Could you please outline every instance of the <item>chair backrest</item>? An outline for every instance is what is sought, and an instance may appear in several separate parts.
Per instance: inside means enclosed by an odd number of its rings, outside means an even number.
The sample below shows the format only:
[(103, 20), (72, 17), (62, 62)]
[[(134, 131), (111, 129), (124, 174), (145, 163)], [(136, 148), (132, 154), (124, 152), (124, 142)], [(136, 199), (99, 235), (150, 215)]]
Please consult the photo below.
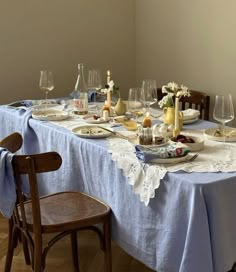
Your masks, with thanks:
[[(24, 228), (24, 230), (29, 231), (27, 228), (26, 214), (29, 212), (34, 221), (28, 223), (33, 223), (34, 232), (40, 234), (41, 232), (41, 214), (39, 200), (39, 196), (37, 182), (37, 174), (47, 172), (54, 171), (60, 168), (62, 161), (61, 157), (58, 153), (54, 152), (49, 152), (47, 153), (38, 154), (30, 155), (15, 155), (13, 158), (12, 163), (16, 184), (17, 197), (18, 201), (14, 210), (14, 219), (16, 223)], [(28, 181), (30, 190), (30, 199), (32, 206), (27, 211), (25, 208), (25, 198), (23, 190), (23, 181), (26, 182)], [(28, 177), (26, 181), (22, 179), (22, 176), (26, 176)], [(22, 225), (20, 222), (22, 219)]]
[(20, 149), (22, 145), (23, 141), (21, 134), (15, 132), (6, 137), (2, 140), (0, 142), (0, 147), (6, 148), (7, 149), (11, 152), (14, 153)]
[[(180, 107), (183, 111), (184, 110), (188, 108), (196, 109), (200, 111), (200, 118), (205, 120), (209, 120), (210, 100), (210, 96), (203, 92), (192, 90), (190, 90), (191, 96), (187, 97), (182, 97), (180, 100)], [(162, 89), (158, 87), (157, 92), (157, 97), (159, 102), (166, 94), (164, 93), (162, 93)]]

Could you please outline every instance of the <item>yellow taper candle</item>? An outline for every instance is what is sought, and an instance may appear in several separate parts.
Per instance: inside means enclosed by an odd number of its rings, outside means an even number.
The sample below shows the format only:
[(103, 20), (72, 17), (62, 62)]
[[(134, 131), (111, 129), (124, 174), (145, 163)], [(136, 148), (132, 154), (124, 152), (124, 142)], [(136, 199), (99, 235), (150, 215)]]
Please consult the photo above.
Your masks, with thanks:
[(173, 137), (174, 137), (178, 136), (180, 132), (179, 123), (179, 99), (177, 96), (175, 99), (175, 121), (173, 133)]

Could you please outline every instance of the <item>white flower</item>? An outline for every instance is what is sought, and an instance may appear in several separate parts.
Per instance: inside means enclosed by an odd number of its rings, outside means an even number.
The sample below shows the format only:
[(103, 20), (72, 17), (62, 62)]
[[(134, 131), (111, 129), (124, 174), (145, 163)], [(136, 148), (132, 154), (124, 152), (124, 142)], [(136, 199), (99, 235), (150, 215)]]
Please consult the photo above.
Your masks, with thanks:
[(115, 85), (113, 80), (111, 80), (108, 84), (110, 92), (111, 91), (113, 91), (113, 89), (114, 85)]
[(183, 85), (182, 84), (180, 88), (177, 92), (176, 97), (180, 97), (185, 96), (189, 97), (191, 95), (189, 90), (188, 87), (187, 87)]
[(175, 83), (175, 82), (171, 82), (167, 84), (167, 87), (173, 91), (173, 92), (177, 90), (178, 90), (179, 87), (178, 84)]
[(169, 82), (168, 84), (163, 86), (162, 89), (162, 93), (166, 93), (167, 95), (164, 96), (159, 102), (160, 107), (173, 107), (174, 105), (174, 101), (173, 96), (180, 98), (183, 96), (188, 96), (188, 98), (191, 94), (188, 88), (189, 87), (184, 86), (183, 84), (180, 86), (174, 82)]
[(108, 88), (101, 89), (101, 92), (105, 93), (106, 95), (108, 91), (113, 91), (114, 85), (115, 85), (113, 80), (112, 80), (107, 84), (108, 86)]

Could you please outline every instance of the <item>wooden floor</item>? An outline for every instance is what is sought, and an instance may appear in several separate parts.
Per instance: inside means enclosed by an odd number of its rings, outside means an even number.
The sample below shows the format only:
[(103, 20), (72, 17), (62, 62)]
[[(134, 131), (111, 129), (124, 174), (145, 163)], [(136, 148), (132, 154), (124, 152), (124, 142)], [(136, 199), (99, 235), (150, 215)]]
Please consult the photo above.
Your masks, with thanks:
[[(88, 231), (80, 232), (78, 241), (79, 250), (80, 268), (81, 272), (104, 272), (103, 265), (103, 252), (100, 250), (98, 241), (96, 235)], [(69, 239), (65, 238), (55, 244), (49, 253), (47, 258), (46, 271), (48, 272), (52, 271), (63, 272), (68, 272), (72, 271), (72, 265), (70, 251), (70, 244)], [(134, 259), (126, 253), (114, 243), (112, 243), (112, 254), (113, 272), (154, 272), (141, 263)], [(7, 244), (7, 221), (0, 216), (0, 271), (4, 271), (4, 267)], [(26, 272), (31, 271), (30, 266), (25, 265), (22, 249), (20, 245), (15, 250), (14, 258), (13, 259), (12, 272)]]

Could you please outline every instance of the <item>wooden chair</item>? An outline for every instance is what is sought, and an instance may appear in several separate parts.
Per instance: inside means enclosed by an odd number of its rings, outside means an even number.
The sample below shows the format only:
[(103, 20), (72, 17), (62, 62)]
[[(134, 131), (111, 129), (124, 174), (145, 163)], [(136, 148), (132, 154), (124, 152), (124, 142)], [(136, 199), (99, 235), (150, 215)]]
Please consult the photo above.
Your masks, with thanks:
[[(210, 100), (210, 95), (209, 97), (206, 93), (198, 91), (190, 90), (191, 94), (191, 96), (189, 97), (182, 97), (180, 100), (180, 106), (182, 110), (184, 110), (188, 108), (196, 109), (200, 111), (200, 119), (209, 120)], [(162, 89), (158, 87), (157, 92), (157, 96), (159, 102), (166, 94), (162, 93)]]
[[(18, 201), (15, 206), (13, 217), (13, 222), (9, 234), (9, 240), (5, 266), (5, 272), (9, 272), (11, 269), (13, 254), (19, 231), (23, 234), (29, 246), (32, 260), (32, 271), (37, 272), (44, 271), (45, 267), (47, 253), (54, 244), (66, 235), (70, 235), (72, 248), (73, 268), (73, 272), (79, 272), (77, 240), (77, 231), (87, 229), (94, 231), (98, 234), (101, 247), (104, 252), (104, 271), (108, 272), (112, 272), (111, 255), (110, 218), (110, 209), (106, 204), (95, 198), (80, 192), (62, 192), (49, 195), (43, 197), (39, 197), (37, 183), (37, 176), (41, 173), (55, 171), (61, 167), (62, 160), (59, 154), (55, 152), (49, 152), (47, 153), (28, 155), (16, 155), (13, 157), (12, 164), (15, 178)], [(24, 194), (22, 190), (22, 175), (27, 175), (30, 191), (30, 200), (25, 200)], [(44, 233), (54, 233), (54, 235), (44, 247), (43, 238)], [(101, 224), (102, 230), (98, 227), (94, 224)]]

